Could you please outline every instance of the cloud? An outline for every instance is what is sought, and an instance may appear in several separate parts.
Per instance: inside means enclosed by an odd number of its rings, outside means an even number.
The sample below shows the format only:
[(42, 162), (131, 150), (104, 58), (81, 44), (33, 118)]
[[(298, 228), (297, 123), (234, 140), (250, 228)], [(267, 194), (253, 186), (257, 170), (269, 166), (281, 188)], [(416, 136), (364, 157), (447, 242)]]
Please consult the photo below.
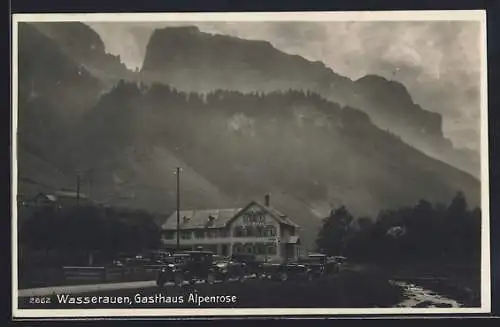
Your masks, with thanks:
[(395, 22), (236, 22), (102, 23), (89, 23), (101, 36), (109, 52), (120, 55), (123, 61), (130, 67), (140, 67), (149, 37), (154, 29), (167, 26), (196, 25), (203, 31), (212, 33), (233, 35), (241, 38), (267, 40), (277, 48), (285, 52), (300, 55), (308, 59), (321, 61), (338, 73), (355, 79), (367, 74), (376, 74), (402, 82), (407, 86), (415, 102), (426, 109), (443, 115), (443, 132), (459, 147), (466, 147), (479, 150), (480, 66), (480, 51), (479, 44), (480, 22), (452, 21), (432, 21), (410, 22), (400, 21)]

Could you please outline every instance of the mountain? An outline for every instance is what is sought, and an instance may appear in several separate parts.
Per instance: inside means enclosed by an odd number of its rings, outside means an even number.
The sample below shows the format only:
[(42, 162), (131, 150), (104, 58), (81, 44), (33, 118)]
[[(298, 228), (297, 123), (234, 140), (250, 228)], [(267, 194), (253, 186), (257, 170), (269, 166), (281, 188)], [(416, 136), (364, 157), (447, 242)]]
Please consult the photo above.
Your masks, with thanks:
[(21, 191), (31, 193), (32, 185), (48, 185), (52, 188), (66, 187), (67, 183), (64, 176), (64, 171), (67, 166), (67, 160), (60, 160), (68, 156), (66, 150), (73, 137), (78, 137), (78, 132), (74, 128), (75, 124), (85, 111), (97, 102), (101, 94), (103, 85), (101, 81), (93, 76), (66, 53), (51, 39), (46, 36), (31, 24), (21, 22), (18, 27), (18, 152), (20, 183)]
[[(46, 110), (53, 110), (60, 116), (64, 116), (68, 118), (81, 114), (85, 109), (91, 106), (99, 97), (103, 86), (102, 82), (81, 65), (74, 58), (63, 51), (54, 40), (46, 36), (30, 23), (19, 23), (18, 28), (18, 59), (19, 99), (28, 101), (29, 105), (47, 107)], [(21, 109), (26, 109), (24, 105)]]
[(479, 204), (480, 193), (479, 182), (471, 176), (424, 154), (403, 142), (399, 137), (378, 128), (364, 112), (327, 101), (316, 94), (296, 91), (245, 94), (233, 91), (217, 91), (203, 95), (181, 92), (166, 85), (154, 84), (149, 87), (140, 87), (132, 83), (121, 82), (111, 91), (102, 97), (95, 107), (86, 114), (79, 127), (82, 132), (80, 142), (71, 148), (77, 155), (74, 159), (76, 164), (91, 168), (99, 173), (99, 189), (118, 194), (117, 189), (132, 190), (136, 193), (127, 202), (157, 210), (175, 210), (175, 166), (182, 166), (182, 204), (184, 208), (236, 207), (254, 199), (260, 200), (265, 193), (271, 193), (273, 205), (290, 214), (304, 229), (305, 243), (311, 246), (321, 218), (327, 213), (329, 208), (344, 204), (356, 215), (375, 215), (379, 210), (414, 203), (421, 198), (448, 203), (458, 190), (464, 190), (472, 205)]
[[(98, 35), (87, 25), (77, 22), (35, 22), (18, 24), (18, 86), (19, 146), (20, 174), (24, 182), (19, 184), (24, 192), (32, 194), (35, 185), (56, 189), (74, 184), (74, 177), (68, 178), (65, 173), (73, 177), (75, 173), (71, 158), (72, 152), (67, 152), (74, 139), (79, 139), (79, 131), (75, 128), (75, 124), (89, 108), (95, 105), (101, 95), (107, 91), (121, 79), (134, 80), (134, 74), (126, 68), (119, 58), (105, 52), (104, 44)], [(39, 180), (43, 180), (45, 176), (54, 176), (53, 169), (60, 173), (48, 183), (37, 184)], [(28, 167), (40, 166), (33, 181), (27, 176), (31, 176), (34, 171)]]
[(60, 49), (70, 56), (79, 64), (96, 77), (110, 86), (121, 80), (135, 80), (136, 75), (126, 67), (119, 57), (106, 52), (105, 46), (99, 35), (89, 26), (80, 22), (35, 22), (30, 24), (35, 27), (42, 33), (56, 42)]
[(428, 111), (414, 103), (408, 91), (402, 84), (377, 76), (369, 75), (354, 81), (338, 74), (320, 62), (311, 62), (299, 56), (283, 53), (264, 41), (246, 40), (224, 35), (216, 35), (202, 32), (196, 27), (187, 27), (168, 27), (154, 31), (147, 46), (141, 73), (142, 80), (149, 83), (157, 82), (169, 84), (181, 90), (191, 92), (207, 92), (219, 89), (230, 89), (246, 92), (269, 92), (288, 89), (309, 90), (317, 92), (326, 98), (337, 103), (359, 109), (369, 114), (375, 124), (400, 136), (405, 142), (438, 159), (444, 161), (477, 177), (479, 176), (479, 154), (453, 148), (451, 141), (442, 135), (442, 118), (439, 114)]

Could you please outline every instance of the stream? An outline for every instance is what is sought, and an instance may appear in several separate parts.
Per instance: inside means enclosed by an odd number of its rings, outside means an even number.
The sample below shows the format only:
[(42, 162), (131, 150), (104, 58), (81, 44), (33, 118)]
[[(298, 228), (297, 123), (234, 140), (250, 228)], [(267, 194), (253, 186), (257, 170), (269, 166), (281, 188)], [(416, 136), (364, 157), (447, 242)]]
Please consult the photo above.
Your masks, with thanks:
[(398, 304), (396, 307), (403, 308), (457, 308), (463, 306), (455, 300), (442, 296), (430, 290), (426, 289), (414, 284), (400, 281), (390, 281), (395, 285), (399, 286), (402, 290), (405, 297), (405, 300)]

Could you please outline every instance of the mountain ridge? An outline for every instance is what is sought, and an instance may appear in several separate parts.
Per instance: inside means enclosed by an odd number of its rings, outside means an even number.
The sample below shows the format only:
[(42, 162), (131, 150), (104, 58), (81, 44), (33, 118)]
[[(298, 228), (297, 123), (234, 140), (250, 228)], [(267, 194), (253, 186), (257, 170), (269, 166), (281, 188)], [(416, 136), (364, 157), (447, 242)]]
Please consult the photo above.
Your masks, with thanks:
[(86, 69), (103, 82), (105, 82), (108, 88), (121, 79), (128, 80), (136, 80), (136, 74), (127, 68), (120, 57), (107, 52), (104, 43), (98, 33), (92, 28), (84, 23), (76, 22), (37, 22), (29, 24), (35, 27), (42, 33), (56, 42), (64, 52), (73, 58), (79, 64)]
[[(354, 81), (338, 74), (321, 62), (309, 60), (300, 56), (285, 53), (277, 49), (270, 42), (241, 39), (231, 36), (206, 33), (195, 27), (168, 27), (154, 30), (148, 43), (141, 71), (142, 78), (146, 83), (160, 82), (174, 86), (183, 91), (206, 92), (218, 89), (232, 89), (244, 92), (270, 92), (276, 90), (298, 89), (315, 91), (332, 101), (360, 109), (368, 113), (379, 127), (393, 131), (402, 137), (404, 141), (417, 147), (432, 156), (479, 177), (479, 162), (465, 151), (454, 148), (452, 142), (443, 136), (442, 125), (442, 117), (438, 114), (424, 109), (414, 103), (408, 90), (402, 83), (381, 77), (373, 80), (373, 75), (367, 75)], [(377, 95), (367, 93), (365, 89), (377, 89), (387, 95), (381, 99)], [(394, 97), (401, 97), (405, 102), (391, 101)], [(392, 92), (393, 87), (397, 85), (396, 92)]]

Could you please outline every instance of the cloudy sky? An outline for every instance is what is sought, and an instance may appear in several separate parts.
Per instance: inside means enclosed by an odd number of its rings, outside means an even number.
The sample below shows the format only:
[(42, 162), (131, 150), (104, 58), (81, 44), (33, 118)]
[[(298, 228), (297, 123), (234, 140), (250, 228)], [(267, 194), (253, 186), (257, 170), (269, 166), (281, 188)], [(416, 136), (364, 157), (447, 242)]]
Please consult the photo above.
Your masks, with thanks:
[(320, 60), (339, 74), (355, 79), (367, 74), (376, 74), (402, 82), (407, 86), (415, 102), (427, 109), (442, 114), (444, 119), (443, 129), (446, 136), (452, 139), (456, 147), (466, 147), (479, 151), (480, 87), (480, 22), (440, 21), (402, 22), (241, 22), (163, 23), (159, 22), (145, 23), (87, 23), (100, 34), (109, 52), (120, 55), (124, 63), (131, 68), (140, 67), (148, 40), (154, 29), (174, 25), (195, 25), (205, 32), (231, 35), (243, 38), (267, 40), (277, 48), (288, 53), (298, 54), (310, 60)]

